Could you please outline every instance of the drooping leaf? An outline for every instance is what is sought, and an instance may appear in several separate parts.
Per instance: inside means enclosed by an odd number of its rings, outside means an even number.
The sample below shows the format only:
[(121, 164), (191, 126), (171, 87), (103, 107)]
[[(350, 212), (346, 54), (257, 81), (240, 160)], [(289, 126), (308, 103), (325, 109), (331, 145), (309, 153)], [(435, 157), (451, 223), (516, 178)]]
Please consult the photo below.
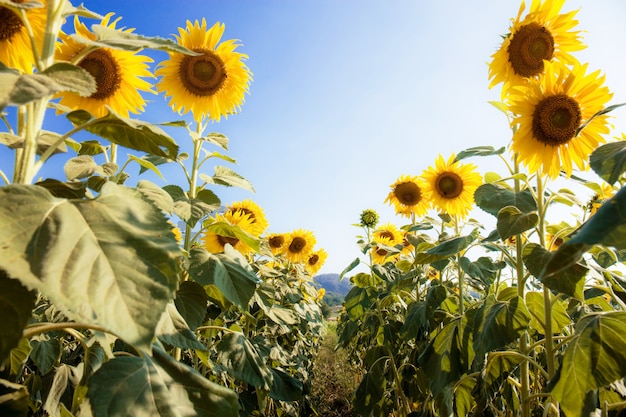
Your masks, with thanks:
[[(545, 324), (545, 305), (543, 293), (533, 291), (525, 294), (526, 305), (530, 313), (532, 318), (529, 326), (540, 334), (545, 335), (544, 322)], [(562, 300), (551, 300), (551, 309), (552, 325), (551, 327), (554, 334), (560, 333), (565, 327), (571, 324), (571, 319), (568, 315), (566, 310), (567, 304)]]
[(229, 140), (224, 134), (215, 132), (212, 132), (200, 139), (218, 146), (224, 149), (224, 150), (228, 150), (228, 146)]
[(178, 311), (185, 320), (191, 330), (194, 330), (204, 323), (207, 312), (207, 305), (208, 297), (203, 287), (192, 281), (184, 281), (180, 286), (176, 294), (174, 301)]
[(471, 243), (475, 241), (478, 236), (478, 230), (474, 229), (469, 235), (456, 237), (445, 241), (423, 252), (418, 253), (416, 256), (415, 261), (420, 264), (427, 263), (431, 263), (443, 260), (453, 255), (457, 254), (468, 247)]
[(483, 184), (477, 188), (474, 194), (474, 199), (477, 205), (483, 210), (497, 217), (500, 210), (508, 206), (512, 206), (517, 208), (523, 213), (529, 213), (537, 210), (537, 204), (529, 189), (517, 193), (499, 184)]
[(89, 155), (93, 156), (105, 153), (109, 147), (105, 147), (96, 140), (86, 140), (79, 143), (80, 148), (78, 152), (79, 155)]
[(148, 169), (152, 171), (162, 179), (164, 179), (161, 173), (157, 167), (151, 162), (148, 160), (144, 158), (139, 158), (131, 154), (128, 154), (128, 159), (136, 162), (143, 168)]
[(71, 385), (77, 385), (80, 379), (80, 373), (77, 369), (66, 364), (62, 364), (55, 369), (53, 380), (49, 391), (42, 408), (48, 413), (46, 414), (52, 417), (57, 416), (61, 417), (63, 415), (62, 410), (64, 406), (61, 401), (63, 396)]
[(559, 402), (564, 413), (568, 416), (582, 416), (585, 403), (585, 398), (589, 391), (605, 386), (626, 376), (626, 342), (623, 335), (626, 334), (626, 312), (614, 312), (591, 314), (584, 317), (577, 323), (574, 338), (568, 342), (558, 373), (550, 382), (548, 389), (554, 397)]
[(238, 252), (229, 245), (227, 245), (223, 254), (212, 254), (203, 248), (195, 247), (190, 250), (190, 264), (189, 273), (198, 284), (205, 285), (215, 285), (229, 301), (240, 307), (242, 310), (246, 310), (249, 302), (253, 295), (259, 280), (245, 258)]
[(545, 277), (550, 277), (578, 262), (582, 255), (594, 245), (599, 244), (615, 247), (619, 250), (626, 249), (626, 187), (622, 187), (614, 197), (604, 203), (591, 218), (587, 221), (575, 232), (573, 236), (562, 244), (545, 265), (541, 275)]
[(510, 372), (522, 362), (523, 358), (518, 355), (510, 354), (506, 351), (501, 352), (491, 352), (487, 354), (484, 371), (484, 382), (487, 386), (491, 386), (492, 384), (501, 382), (502, 379), (507, 377)]
[(460, 161), (466, 158), (477, 156), (488, 156), (497, 155), (501, 154), (505, 152), (505, 147), (503, 147), (496, 149), (490, 146), (480, 146), (476, 147), (472, 147), (458, 153), (455, 158), (454, 162)]
[(618, 181), (626, 170), (626, 144), (622, 141), (605, 144), (595, 149), (590, 156), (590, 167), (603, 179), (610, 184), (613, 184)]
[(502, 240), (506, 240), (510, 237), (521, 233), (532, 228), (538, 224), (539, 218), (537, 212), (523, 213), (517, 208), (513, 206), (508, 206), (503, 208), (498, 212), (497, 219), (497, 229)]
[(460, 265), (465, 273), (470, 277), (482, 283), (485, 287), (489, 287), (494, 282), (499, 270), (503, 269), (506, 265), (502, 262), (494, 263), (492, 259), (488, 257), (481, 257), (477, 260), (472, 262), (468, 257), (461, 257), (460, 261)]
[(32, 310), (35, 306), (36, 294), (26, 288), (17, 280), (9, 278), (4, 270), (0, 270), (0, 317), (4, 318), (0, 323), (0, 365), (4, 362), (9, 355), (12, 349), (16, 347), (22, 337), (22, 332), (32, 315)]
[[(92, 31), (97, 35), (97, 45), (116, 49), (120, 49), (130, 51), (139, 51), (143, 49), (150, 49), (182, 54), (189, 55), (196, 55), (197, 53), (182, 46), (170, 39), (158, 37), (150, 37), (137, 34), (127, 31), (116, 30), (104, 25), (92, 25)], [(72, 37), (77, 38), (77, 36)]]
[(385, 361), (378, 361), (371, 365), (363, 377), (355, 393), (354, 410), (359, 415), (363, 416), (376, 415), (385, 415), (382, 411), (385, 403), (385, 389), (386, 385), (385, 372)]
[(27, 387), (0, 378), (0, 415), (10, 417), (27, 417), (30, 411), (29, 404), (29, 393)]
[(86, 191), (86, 184), (79, 182), (63, 182), (53, 179), (46, 179), (37, 183), (34, 185), (40, 186), (48, 190), (54, 197), (72, 199), (80, 199), (85, 197)]
[(115, 113), (112, 109), (108, 108), (109, 113), (106, 116), (95, 119), (86, 110), (74, 110), (66, 116), (74, 125), (83, 125), (88, 122), (85, 130), (108, 140), (113, 143), (132, 149), (148, 153), (154, 155), (175, 159), (178, 153), (178, 146), (174, 140), (167, 133), (157, 126), (146, 122), (120, 116)]
[[(30, 288), (37, 288), (68, 316), (78, 321), (100, 325), (140, 349), (147, 349), (151, 344), (156, 326), (178, 283), (180, 249), (171, 230), (171, 226), (156, 207), (149, 202), (137, 191), (107, 182), (98, 197), (92, 200), (68, 200), (55, 198), (43, 187), (19, 185), (0, 187), (0, 241), (8, 243), (0, 248), (0, 267)], [(149, 299), (150, 308), (145, 307)]]
[(29, 340), (26, 338), (22, 338), (14, 349), (12, 349), (9, 356), (10, 370), (10, 375), (14, 376), (18, 375), (21, 371), (22, 366), (25, 364), (32, 350)]
[(152, 359), (147, 355), (140, 357), (117, 357), (105, 363), (89, 380), (87, 396), (90, 402), (94, 417), (127, 416), (130, 412), (135, 417), (164, 417), (188, 415), (203, 417), (239, 417), (239, 408), (237, 394), (230, 390), (206, 379), (195, 370), (175, 360), (159, 349), (154, 349)]
[(173, 302), (167, 305), (166, 311), (163, 314), (156, 330), (156, 334), (160, 341), (170, 346), (187, 349), (202, 350), (206, 350), (206, 346), (199, 342), (194, 333), (190, 330), (188, 325), (176, 308)]
[(303, 390), (303, 382), (291, 376), (285, 372), (279, 369), (271, 368), (270, 371), (272, 372), (273, 378), (272, 386), (270, 392), (270, 397), (276, 400), (290, 402), (302, 400)]
[(545, 265), (550, 265), (554, 257), (557, 252), (549, 252), (540, 245), (533, 243), (529, 243), (524, 247), (523, 256), (524, 263), (532, 275), (540, 279), (542, 283), (552, 290), (574, 297), (580, 300), (584, 299), (583, 291), (584, 283), (584, 277), (587, 272), (587, 268), (579, 264), (572, 263), (561, 269), (557, 272), (550, 275), (542, 274)]
[(266, 365), (254, 346), (243, 334), (230, 332), (224, 335), (221, 341), (217, 344), (216, 349), (218, 352), (218, 361), (226, 368), (227, 372), (237, 379), (250, 385), (268, 390), (272, 387), (273, 375), (269, 367)]
[(420, 333), (427, 332), (430, 328), (429, 324), (435, 312), (447, 297), (447, 289), (442, 285), (432, 285), (428, 291), (425, 300), (412, 303), (408, 308), (406, 318), (401, 331), (403, 334), (407, 334), (410, 338), (414, 337), (418, 337)]
[(67, 62), (57, 62), (40, 73), (46, 75), (58, 85), (59, 91), (68, 91), (73, 92), (84, 97), (90, 96), (96, 92), (97, 86), (95, 79), (88, 71), (76, 65), (71, 64)]

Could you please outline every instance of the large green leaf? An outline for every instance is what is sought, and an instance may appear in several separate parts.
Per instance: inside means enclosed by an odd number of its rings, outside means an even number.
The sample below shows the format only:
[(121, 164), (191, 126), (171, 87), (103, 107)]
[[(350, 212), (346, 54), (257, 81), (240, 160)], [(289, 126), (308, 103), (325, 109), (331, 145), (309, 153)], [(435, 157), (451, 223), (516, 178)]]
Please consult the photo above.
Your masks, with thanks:
[(517, 208), (523, 213), (529, 213), (537, 210), (537, 204), (532, 194), (528, 189), (517, 193), (499, 184), (483, 184), (477, 188), (474, 194), (474, 198), (477, 205), (486, 212), (496, 216), (501, 209), (508, 206), (513, 206)]
[(619, 379), (626, 377), (626, 341), (623, 336), (626, 332), (626, 312), (611, 312), (605, 313), (590, 314), (582, 318), (577, 324), (574, 339), (568, 343), (561, 365), (556, 377), (550, 382), (549, 389), (556, 400), (559, 401), (562, 409), (568, 417), (575, 417), (582, 416), (585, 403), (585, 397), (589, 391), (605, 386)]
[(92, 200), (68, 200), (55, 198), (42, 187), (17, 185), (0, 188), (0, 241), (5, 242), (0, 248), (0, 267), (29, 288), (38, 289), (66, 314), (75, 320), (102, 326), (140, 349), (148, 349), (152, 342), (157, 324), (178, 283), (180, 251), (169, 224), (158, 209), (144, 198), (140, 192), (107, 182), (98, 197)]
[(207, 305), (208, 297), (203, 287), (200, 285), (192, 281), (184, 281), (177, 292), (174, 301), (177, 309), (186, 322), (189, 326), (191, 330), (195, 330), (199, 326), (204, 323), (207, 312)]
[(385, 391), (386, 383), (385, 372), (386, 368), (384, 359), (374, 363), (363, 377), (355, 393), (354, 408), (355, 412), (362, 416), (378, 416), (385, 415), (382, 410), (385, 403)]
[(173, 302), (167, 305), (166, 310), (161, 318), (156, 330), (159, 340), (168, 345), (174, 347), (198, 350), (206, 350), (206, 348), (197, 338), (176, 308)]
[(177, 417), (188, 416), (211, 417), (239, 417), (238, 396), (231, 390), (216, 384), (203, 377), (195, 370), (175, 360), (159, 349), (154, 349), (152, 359), (147, 355), (140, 357), (117, 357), (105, 363), (89, 380), (87, 398), (89, 399), (94, 417), (121, 417), (131, 415), (135, 417)]
[(626, 143), (623, 141), (616, 142), (605, 144), (595, 149), (590, 156), (590, 166), (600, 177), (610, 184), (613, 184), (618, 181), (626, 170)]
[(74, 110), (66, 116), (74, 125), (85, 125), (85, 130), (108, 140), (113, 143), (132, 149), (145, 152), (154, 155), (166, 157), (170, 159), (176, 159), (178, 152), (178, 146), (174, 140), (167, 133), (157, 126), (146, 122), (120, 116), (114, 113), (112, 109), (108, 108), (109, 113), (106, 116), (94, 119), (92, 115), (84, 110)]
[(477, 280), (487, 288), (492, 284), (497, 276), (499, 270), (503, 269), (507, 265), (503, 262), (494, 263), (492, 259), (488, 257), (481, 257), (477, 260), (473, 262), (468, 257), (461, 257), (460, 261), (460, 265), (465, 273), (469, 275), (472, 279)]
[(416, 255), (415, 262), (422, 264), (427, 263), (431, 263), (445, 259), (453, 255), (455, 255), (467, 248), (477, 238), (479, 233), (477, 229), (474, 229), (469, 235), (456, 237), (445, 241), (423, 252), (421, 252)]
[(579, 228), (573, 236), (562, 244), (547, 263), (541, 273), (542, 277), (549, 277), (578, 262), (583, 254), (596, 244), (612, 246), (618, 249), (626, 249), (626, 187), (623, 187), (615, 196), (603, 204), (592, 217)]
[[(545, 299), (542, 292), (529, 292), (525, 294), (526, 305), (532, 317), (530, 324), (531, 327), (540, 334), (545, 335), (545, 330), (544, 326), (545, 320)], [(567, 303), (562, 300), (551, 300), (551, 311), (552, 325), (551, 327), (554, 334), (560, 333), (566, 326), (570, 325), (572, 321), (567, 313)]]
[(429, 288), (424, 301), (417, 301), (408, 306), (406, 318), (401, 330), (402, 334), (406, 334), (411, 338), (415, 337), (419, 339), (422, 334), (430, 330), (430, 322), (435, 311), (447, 297), (447, 289), (442, 285), (434, 285)]
[(221, 341), (217, 344), (216, 349), (218, 352), (218, 360), (234, 378), (253, 386), (262, 388), (267, 390), (271, 389), (273, 378), (273, 374), (260, 356), (253, 344), (241, 333), (228, 332), (224, 335)]
[(504, 240), (510, 237), (521, 233), (532, 228), (538, 224), (539, 218), (538, 214), (536, 212), (524, 213), (520, 211), (517, 207), (511, 206), (503, 207), (498, 213), (497, 218), (497, 229), (502, 240)]
[(474, 335), (474, 349), (477, 353), (477, 357), (490, 351), (504, 347), (509, 344), (518, 340), (521, 334), (528, 329), (531, 318), (531, 316), (522, 298), (518, 296), (505, 300), (497, 299), (494, 294), (489, 294), (485, 299), (483, 307), (479, 310), (480, 318), (480, 324)]
[(143, 49), (152, 49), (175, 53), (191, 55), (197, 55), (197, 53), (186, 48), (180, 45), (171, 39), (156, 37), (150, 37), (126, 31), (116, 30), (104, 25), (92, 25), (92, 31), (97, 35), (97, 41), (91, 41), (77, 35), (71, 36), (80, 42), (84, 43), (95, 44), (98, 46), (131, 51), (139, 51)]
[(46, 333), (34, 336), (30, 341), (31, 349), (30, 358), (37, 366), (39, 374), (44, 375), (51, 371), (58, 362), (61, 355), (61, 342), (60, 338), (52, 336)]
[(221, 203), (219, 198), (210, 190), (201, 190), (191, 202), (182, 188), (176, 185), (169, 185), (162, 188), (172, 197), (174, 203), (173, 212), (193, 228), (199, 220), (220, 208)]
[(205, 285), (215, 285), (223, 294), (228, 300), (238, 306), (243, 310), (247, 310), (248, 304), (253, 295), (259, 280), (245, 258), (238, 252), (229, 245), (226, 245), (224, 253), (218, 254), (214, 254), (201, 247), (195, 247), (190, 250), (190, 264), (189, 273), (198, 284)]
[(273, 380), (270, 392), (270, 397), (277, 400), (290, 402), (295, 401), (299, 401), (302, 399), (303, 389), (303, 385), (301, 381), (293, 377), (281, 370), (272, 368), (271, 371), (273, 376)]
[(17, 346), (22, 336), (23, 330), (32, 315), (32, 310), (35, 306), (35, 302), (36, 294), (26, 288), (17, 280), (8, 278), (5, 271), (0, 269), (0, 316), (5, 319), (0, 321), (0, 366), (8, 357), (11, 350)]
[(542, 283), (552, 290), (574, 297), (580, 300), (584, 299), (583, 291), (584, 283), (584, 277), (587, 272), (587, 268), (579, 264), (572, 263), (561, 269), (557, 272), (549, 275), (541, 275), (545, 265), (550, 265), (557, 252), (549, 252), (539, 244), (530, 243), (525, 246), (523, 253), (523, 259), (524, 263), (532, 275), (540, 279)]
[(344, 300), (345, 304), (345, 308), (350, 317), (351, 320), (357, 320), (361, 318), (373, 303), (373, 298), (367, 288), (362, 288), (355, 286), (350, 289)]

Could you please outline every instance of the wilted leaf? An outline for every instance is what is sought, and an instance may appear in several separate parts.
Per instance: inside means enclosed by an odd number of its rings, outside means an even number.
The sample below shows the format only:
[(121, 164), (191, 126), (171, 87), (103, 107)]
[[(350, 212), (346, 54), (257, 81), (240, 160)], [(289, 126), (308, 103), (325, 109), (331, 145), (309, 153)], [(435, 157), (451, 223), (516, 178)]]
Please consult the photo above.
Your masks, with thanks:
[(172, 159), (176, 159), (178, 151), (178, 146), (174, 140), (165, 132), (157, 126), (146, 122), (117, 115), (112, 109), (107, 108), (109, 112), (106, 116), (95, 119), (86, 110), (74, 110), (66, 116), (74, 125), (83, 125), (89, 121), (89, 125), (85, 126), (85, 130), (108, 140), (113, 143), (132, 149)]
[(129, 343), (146, 350), (151, 344), (155, 328), (178, 283), (180, 251), (169, 224), (157, 208), (143, 198), (139, 191), (107, 183), (98, 197), (92, 200), (67, 200), (55, 198), (42, 187), (15, 185), (0, 188), (0, 241), (7, 243), (0, 247), (0, 266), (28, 287), (38, 289), (66, 314), (75, 320), (103, 326)]
[(474, 194), (474, 199), (477, 205), (483, 210), (495, 216), (497, 216), (501, 209), (508, 206), (514, 206), (523, 213), (529, 213), (537, 210), (537, 205), (535, 200), (530, 191), (526, 190), (516, 193), (501, 185), (495, 184), (483, 184), (477, 188)]
[(503, 207), (498, 213), (497, 218), (497, 229), (502, 240), (506, 240), (510, 237), (521, 233), (532, 228), (538, 224), (539, 217), (536, 212), (522, 213), (518, 208), (511, 206)]
[(548, 387), (555, 399), (560, 402), (561, 407), (567, 416), (583, 416), (582, 412), (585, 405), (585, 397), (590, 390), (605, 386), (626, 376), (626, 342), (623, 335), (626, 334), (626, 312), (611, 312), (586, 315), (577, 323), (574, 339), (570, 340), (565, 350), (560, 368)]
[(87, 396), (91, 404), (93, 417), (127, 416), (130, 412), (135, 417), (168, 417), (185, 415), (203, 417), (239, 417), (238, 395), (231, 390), (210, 381), (191, 368), (175, 360), (159, 349), (154, 349), (152, 359), (147, 355), (140, 357), (117, 357), (105, 363), (89, 380)]

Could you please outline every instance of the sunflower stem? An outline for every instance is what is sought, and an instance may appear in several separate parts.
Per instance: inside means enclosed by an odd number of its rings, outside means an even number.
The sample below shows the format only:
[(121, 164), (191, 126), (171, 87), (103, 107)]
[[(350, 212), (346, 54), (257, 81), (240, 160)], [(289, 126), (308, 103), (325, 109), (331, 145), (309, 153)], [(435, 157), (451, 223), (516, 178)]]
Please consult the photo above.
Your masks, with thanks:
[[(459, 298), (459, 313), (462, 317), (464, 314), (464, 273), (460, 264), (461, 254), (457, 252), (456, 258), (457, 274), (458, 272), (459, 290), (458, 294)], [(454, 218), (455, 228), (455, 236), (460, 236), (459, 223), (459, 216), (455, 214)]]

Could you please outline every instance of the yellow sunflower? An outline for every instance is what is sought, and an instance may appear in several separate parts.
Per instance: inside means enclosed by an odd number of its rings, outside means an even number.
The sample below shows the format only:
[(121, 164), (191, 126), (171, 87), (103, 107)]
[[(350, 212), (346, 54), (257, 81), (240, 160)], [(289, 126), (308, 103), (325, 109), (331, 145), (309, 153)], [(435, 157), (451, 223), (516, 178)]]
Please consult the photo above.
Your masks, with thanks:
[(273, 255), (277, 255), (284, 254), (286, 247), (287, 242), (285, 234), (279, 234), (273, 233), (266, 236), (265, 238), (271, 251)]
[[(212, 253), (220, 253), (224, 252), (224, 248), (228, 243), (245, 256), (249, 254), (254, 250), (242, 241), (235, 237), (220, 235), (210, 229), (203, 234), (203, 242), (206, 249)], [(249, 231), (252, 227), (252, 222), (248, 216), (240, 212), (227, 216), (216, 215), (213, 222), (226, 222), (233, 226), (239, 227), (242, 231)]]
[(398, 227), (393, 224), (388, 222), (388, 223), (382, 225), (373, 232), (371, 253), (372, 255), (372, 261), (376, 264), (383, 264), (387, 262), (392, 261), (398, 258), (399, 253), (393, 253), (384, 247), (393, 247), (400, 244), (404, 245), (404, 234)]
[(422, 180), (416, 176), (403, 175), (391, 185), (391, 190), (384, 202), (389, 203), (394, 206), (396, 213), (410, 218), (412, 214), (416, 216), (421, 216), (425, 215), (430, 207), (430, 205), (424, 194), (424, 184)]
[(551, 178), (556, 178), (562, 169), (571, 176), (574, 163), (581, 170), (586, 169), (589, 155), (599, 144), (605, 141), (602, 135), (609, 133), (606, 114), (591, 118), (602, 109), (612, 96), (607, 87), (603, 86), (604, 76), (599, 76), (599, 70), (586, 75), (587, 65), (575, 64), (572, 69), (563, 64), (546, 62), (545, 76), (531, 82), (526, 86), (519, 86), (511, 90), (509, 109), (517, 116), (511, 123), (518, 127), (513, 136), (511, 148), (532, 173), (540, 170)]
[[(107, 114), (106, 105), (110, 106), (115, 112), (124, 117), (128, 117), (130, 113), (138, 113), (144, 110), (145, 102), (139, 91), (154, 93), (151, 84), (139, 77), (153, 77), (148, 64), (154, 61), (150, 58), (133, 52), (115, 49), (101, 48), (88, 51), (89, 46), (78, 42), (69, 36), (61, 34), (62, 43), (57, 47), (57, 59), (74, 63), (88, 72), (95, 78), (97, 88), (95, 93), (88, 97), (82, 97), (74, 93), (68, 92), (63, 92), (59, 103), (73, 109), (84, 109), (96, 117), (102, 117)], [(74, 26), (76, 34), (91, 40), (96, 40), (96, 35), (89, 31), (83, 23), (75, 15)], [(115, 30), (120, 18), (110, 21), (114, 13), (108, 13), (99, 24)], [(131, 32), (135, 29), (118, 29), (124, 32)]]
[(243, 62), (248, 56), (235, 51), (239, 45), (236, 40), (229, 40), (219, 43), (225, 28), (224, 24), (216, 23), (207, 31), (206, 19), (202, 19), (202, 23), (187, 21), (186, 29), (179, 28), (179, 36), (175, 36), (179, 44), (199, 54), (194, 56), (177, 53), (169, 53), (169, 59), (160, 63), (155, 74), (161, 78), (156, 87), (158, 91), (164, 93), (174, 111), (184, 114), (191, 111), (195, 120), (199, 122), (206, 117), (218, 121), (223, 116), (238, 112), (244, 101), (244, 96), (247, 92), (253, 74)]
[(434, 206), (441, 212), (462, 217), (466, 217), (473, 206), (474, 201), (473, 197), (475, 191), (481, 183), (481, 175), (474, 170), (478, 167), (472, 164), (461, 164), (455, 161), (455, 155), (452, 154), (446, 163), (442, 155), (438, 155), (434, 167), (430, 167), (422, 173), (422, 178), (425, 180), (427, 196)]
[(305, 263), (305, 268), (311, 277), (315, 276), (319, 271), (325, 262), (329, 254), (323, 249), (318, 249), (310, 254), (307, 261)]
[(228, 208), (227, 213), (231, 212), (240, 211), (249, 216), (253, 227), (248, 231), (252, 236), (258, 237), (265, 231), (269, 224), (262, 209), (255, 203), (251, 200), (244, 200), (239, 202), (233, 202)]
[(559, 14), (565, 0), (533, 0), (529, 12), (522, 21), (521, 16), (526, 7), (523, 0), (516, 19), (512, 19), (508, 34), (504, 39), (499, 49), (493, 54), (489, 69), (490, 88), (500, 83), (504, 83), (502, 94), (505, 95), (512, 86), (523, 84), (529, 79), (535, 78), (544, 72), (544, 61), (555, 61), (572, 64), (578, 61), (570, 54), (585, 48), (579, 36), (580, 32), (571, 30), (579, 23), (574, 18), (578, 11)]
[[(35, 60), (27, 27), (18, 14), (8, 7), (0, 6), (0, 61), (9, 67), (17, 69), (21, 72), (26, 73), (32, 73), (35, 64)], [(40, 8), (31, 8), (25, 9), (25, 14), (34, 36), (35, 43), (39, 51), (42, 49), (47, 17), (47, 4), (46, 0), (41, 0), (44, 6)], [(21, 1), (14, 1), (14, 3), (21, 3)]]
[[(593, 195), (591, 199), (587, 205), (590, 215), (594, 215), (600, 207), (603, 204), (609, 199), (613, 197), (616, 193), (615, 189), (611, 184), (604, 183), (598, 187), (598, 192)], [(622, 140), (626, 140), (626, 136), (622, 133)]]
[(285, 247), (284, 254), (287, 260), (294, 263), (307, 261), (309, 256), (312, 252), (316, 242), (316, 240), (312, 232), (307, 230), (299, 229), (288, 234), (285, 241), (286, 249)]

